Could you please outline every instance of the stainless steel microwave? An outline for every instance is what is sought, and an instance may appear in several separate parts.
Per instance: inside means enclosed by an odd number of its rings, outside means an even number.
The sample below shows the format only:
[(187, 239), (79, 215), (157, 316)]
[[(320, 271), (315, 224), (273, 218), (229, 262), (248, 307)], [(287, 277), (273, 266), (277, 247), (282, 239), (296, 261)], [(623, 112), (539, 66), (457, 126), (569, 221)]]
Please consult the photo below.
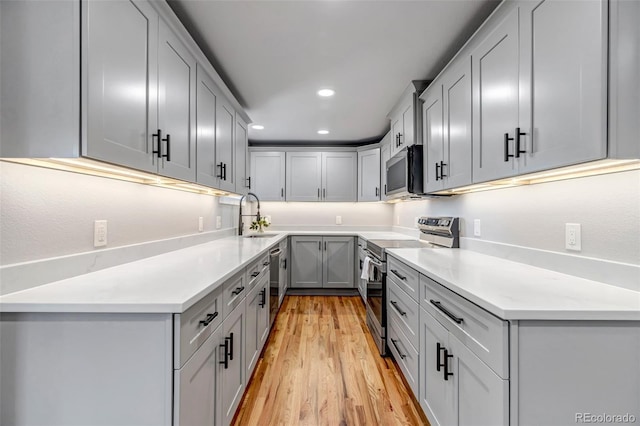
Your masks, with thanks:
[(418, 196), (423, 193), (423, 145), (413, 145), (404, 148), (390, 159), (386, 164), (386, 195), (390, 198), (396, 198)]

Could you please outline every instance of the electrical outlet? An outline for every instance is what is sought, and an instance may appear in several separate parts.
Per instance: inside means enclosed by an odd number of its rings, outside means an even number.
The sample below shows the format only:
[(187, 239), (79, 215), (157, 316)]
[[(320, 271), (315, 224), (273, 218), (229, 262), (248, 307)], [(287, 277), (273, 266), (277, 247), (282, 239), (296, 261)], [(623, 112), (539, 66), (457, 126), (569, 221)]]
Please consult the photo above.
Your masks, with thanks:
[(222, 225), (222, 221), (221, 216), (216, 216), (216, 229), (220, 229)]
[(481, 236), (481, 223), (480, 219), (474, 219), (474, 236), (479, 237)]
[(342, 223), (342, 216), (338, 216), (340, 215), (336, 216), (335, 221), (336, 225), (341, 225)]
[(94, 220), (94, 247), (101, 247), (107, 245), (107, 220)]
[(204, 222), (203, 217), (199, 217), (198, 220), (198, 230), (199, 232), (203, 232), (204, 226)]
[(566, 223), (565, 226), (565, 248), (568, 250), (577, 251), (581, 251), (581, 225), (574, 223)]

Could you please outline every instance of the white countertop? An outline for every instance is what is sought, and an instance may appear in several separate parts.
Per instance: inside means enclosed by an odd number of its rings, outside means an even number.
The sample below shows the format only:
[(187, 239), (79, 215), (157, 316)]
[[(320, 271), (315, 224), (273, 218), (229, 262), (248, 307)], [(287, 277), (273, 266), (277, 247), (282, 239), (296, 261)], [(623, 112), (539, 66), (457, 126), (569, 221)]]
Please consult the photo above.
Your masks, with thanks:
[(437, 282), (501, 318), (509, 320), (640, 320), (640, 293), (630, 290), (495, 257), (460, 249), (418, 249), (402, 248), (387, 250), (390, 254)]
[(88, 312), (135, 313), (181, 313), (264, 253), (289, 235), (344, 235), (383, 239), (412, 239), (402, 234), (390, 232), (360, 232), (346, 230), (342, 231), (302, 232), (281, 232), (265, 233), (269, 238), (228, 237), (109, 268), (5, 295), (0, 297), (0, 312)]

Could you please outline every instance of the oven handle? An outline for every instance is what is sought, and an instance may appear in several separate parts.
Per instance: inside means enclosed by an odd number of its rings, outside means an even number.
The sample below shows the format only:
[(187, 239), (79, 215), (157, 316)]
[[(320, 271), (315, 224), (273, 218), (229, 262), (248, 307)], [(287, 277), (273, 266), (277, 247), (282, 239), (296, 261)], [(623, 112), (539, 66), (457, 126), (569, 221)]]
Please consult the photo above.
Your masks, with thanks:
[(377, 266), (382, 267), (383, 265), (383, 263), (377, 259), (377, 257), (372, 253), (369, 250), (365, 249), (365, 252), (370, 259), (371, 263), (375, 264)]

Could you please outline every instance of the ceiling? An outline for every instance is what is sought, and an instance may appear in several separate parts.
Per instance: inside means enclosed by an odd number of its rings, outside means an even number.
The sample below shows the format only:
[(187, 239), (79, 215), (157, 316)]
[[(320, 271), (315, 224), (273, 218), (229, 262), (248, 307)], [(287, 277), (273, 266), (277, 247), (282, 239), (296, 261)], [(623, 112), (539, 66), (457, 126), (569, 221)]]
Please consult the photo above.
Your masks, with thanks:
[[(298, 143), (321, 145), (344, 144), (356, 145), (379, 140), (388, 130), (389, 122), (386, 116), (411, 80), (433, 79), (496, 6), (498, 0), (477, 0), (359, 1), (329, 0), (317, 1), (169, 0), (170, 4), (255, 124), (263, 124), (264, 130), (248, 130), (252, 145)], [(336, 90), (333, 97), (321, 98), (316, 93), (321, 87)], [(320, 129), (330, 130), (328, 135), (317, 134)]]

